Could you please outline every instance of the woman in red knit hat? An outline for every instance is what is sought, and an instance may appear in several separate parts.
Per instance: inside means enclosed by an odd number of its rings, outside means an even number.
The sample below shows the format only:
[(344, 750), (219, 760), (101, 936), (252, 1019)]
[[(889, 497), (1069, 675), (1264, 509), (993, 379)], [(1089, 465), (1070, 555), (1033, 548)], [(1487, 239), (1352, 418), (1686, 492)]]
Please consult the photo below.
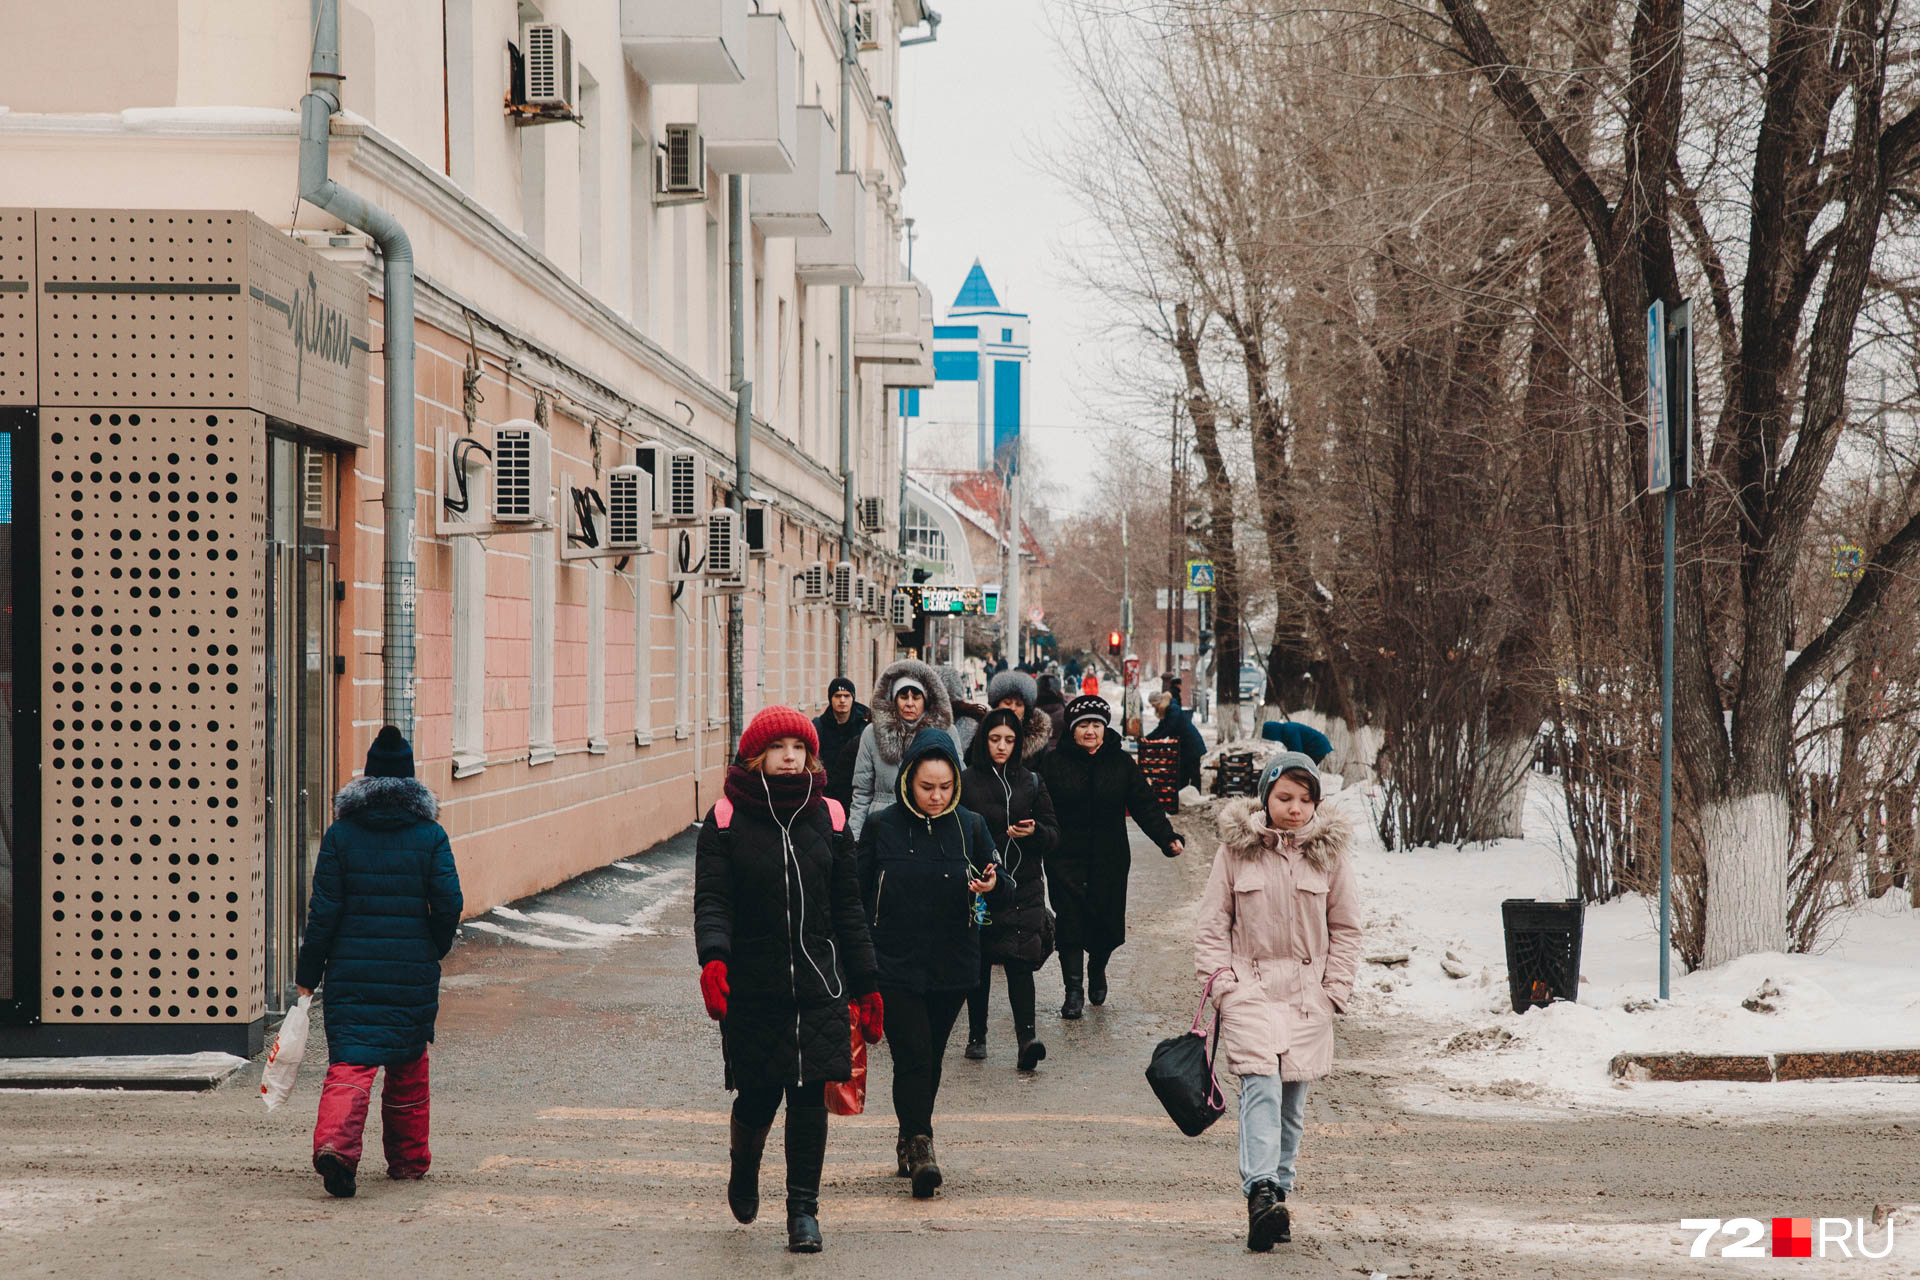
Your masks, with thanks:
[(789, 1250), (819, 1252), (818, 1197), (827, 1131), (824, 1084), (851, 1078), (849, 1006), (869, 1044), (881, 1038), (882, 1015), (874, 953), (867, 928), (844, 809), (825, 795), (827, 778), (818, 758), (818, 739), (812, 722), (796, 709), (777, 705), (759, 712), (743, 734), (720, 800), (709, 813), (698, 839), (695, 874), (695, 936), (707, 1013), (721, 1024), (726, 1086), (737, 1091), (731, 1117), (728, 1203), (738, 1222), (751, 1223), (758, 1214), (760, 1159), (782, 1096), (786, 1099), (787, 1222)]

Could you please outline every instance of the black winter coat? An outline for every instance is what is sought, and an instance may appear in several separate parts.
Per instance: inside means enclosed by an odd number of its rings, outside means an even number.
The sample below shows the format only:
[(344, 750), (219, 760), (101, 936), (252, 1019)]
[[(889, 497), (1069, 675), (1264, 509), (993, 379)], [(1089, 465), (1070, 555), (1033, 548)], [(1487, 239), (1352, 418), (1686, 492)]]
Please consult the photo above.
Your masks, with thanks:
[[(1017, 887), (1012, 909), (994, 912), (981, 937), (986, 956), (994, 962), (1014, 961), (1038, 967), (1053, 953), (1054, 925), (1047, 904), (1044, 862), (1058, 843), (1059, 831), (1049, 793), (1040, 777), (1016, 759), (997, 767), (984, 759), (984, 741), (976, 737), (974, 761), (962, 776), (962, 804), (982, 817), (1000, 850), (999, 859), (1004, 869), (1016, 877)], [(1009, 826), (1030, 818), (1036, 823), (1033, 834), (1013, 841), (1005, 833)]]
[(728, 1013), (722, 1028), (729, 1088), (848, 1080), (851, 1074), (849, 998), (875, 990), (875, 960), (861, 908), (849, 836), (834, 831), (827, 808), (817, 805), (792, 821), (793, 858), (787, 858), (780, 828), (768, 813), (735, 803), (728, 829), (719, 829), (710, 810), (697, 841), (695, 869), (695, 943), (701, 964), (718, 959), (728, 965)]
[[(903, 755), (895, 803), (873, 811), (858, 840), (860, 891), (868, 914), (881, 989), (918, 993), (971, 991), (980, 978), (980, 929), (974, 920), (969, 868), (980, 873), (997, 858), (997, 847), (979, 814), (961, 806), (962, 780), (953, 805), (941, 815), (923, 815), (906, 799), (917, 764), (936, 753), (947, 760), (960, 780), (960, 762), (951, 737), (944, 730), (930, 729), (919, 732)], [(1017, 881), (1002, 866), (994, 890), (985, 896), (989, 914), (1013, 908)]]
[(1040, 768), (1062, 836), (1046, 863), (1052, 901), (1061, 918), (1061, 936), (1095, 953), (1109, 952), (1124, 943), (1127, 884), (1131, 860), (1126, 821), (1129, 813), (1148, 837), (1171, 857), (1171, 845), (1177, 837), (1135, 760), (1124, 750), (1120, 736), (1109, 727), (1101, 749), (1090, 754), (1069, 739), (1046, 756)]
[(829, 778), (828, 795), (846, 805), (851, 803), (854, 764), (858, 756), (848, 748), (856, 746), (863, 730), (872, 720), (868, 706), (855, 701), (844, 726), (836, 721), (830, 707), (813, 721), (820, 745), (819, 757), (827, 770)]
[(437, 801), (424, 785), (413, 778), (364, 777), (351, 780), (334, 799), (335, 820), (324, 833), (315, 869), (307, 925), (297, 957), (296, 982), (306, 989), (322, 988), (329, 1062), (381, 1067), (414, 1061), (434, 1038), (441, 960), (452, 947), (464, 903), (447, 833), (437, 824)]

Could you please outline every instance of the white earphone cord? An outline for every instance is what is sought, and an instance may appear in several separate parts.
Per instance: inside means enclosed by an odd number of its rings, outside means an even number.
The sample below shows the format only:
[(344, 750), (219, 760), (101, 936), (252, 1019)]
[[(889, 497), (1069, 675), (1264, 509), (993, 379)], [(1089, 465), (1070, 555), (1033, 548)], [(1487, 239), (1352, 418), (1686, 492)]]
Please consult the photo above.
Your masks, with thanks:
[[(773, 804), (769, 786), (763, 773), (760, 778), (769, 803), (769, 812), (782, 833), (783, 849), (783, 876), (787, 862), (791, 863), (800, 900), (799, 928), (796, 936), (800, 953), (808, 961), (832, 1000), (842, 1000), (845, 994), (843, 983), (837, 983), (822, 972), (805, 945), (805, 913), (804, 882), (795, 847), (792, 842), (790, 821), (783, 822)], [(837, 945), (830, 933), (829, 943), (832, 966), (838, 971)], [(811, 773), (808, 773), (807, 794), (796, 814), (804, 811), (811, 798)]]

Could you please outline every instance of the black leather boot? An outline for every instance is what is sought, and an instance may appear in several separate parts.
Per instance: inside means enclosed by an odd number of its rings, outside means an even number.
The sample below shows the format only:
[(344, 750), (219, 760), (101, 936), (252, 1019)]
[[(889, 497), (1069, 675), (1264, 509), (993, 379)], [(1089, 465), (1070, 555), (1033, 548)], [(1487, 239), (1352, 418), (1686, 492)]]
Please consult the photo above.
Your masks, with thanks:
[(1080, 982), (1070, 981), (1066, 984), (1064, 1001), (1060, 1013), (1062, 1018), (1068, 1020), (1078, 1020), (1084, 1017), (1085, 1003), (1085, 992)]
[(914, 1197), (920, 1199), (931, 1198), (943, 1182), (943, 1176), (937, 1164), (931, 1137), (927, 1135), (918, 1135), (909, 1139), (907, 1156)]
[(1108, 994), (1107, 963), (1105, 958), (1094, 959), (1090, 957), (1088, 966), (1087, 989), (1087, 998), (1090, 1003), (1096, 1006), (1104, 1005)]
[(1248, 1199), (1248, 1249), (1255, 1252), (1268, 1252), (1276, 1242), (1290, 1242), (1289, 1212), (1285, 1206), (1285, 1192), (1273, 1183), (1264, 1181), (1256, 1184)]
[(908, 1158), (908, 1152), (910, 1140), (906, 1135), (897, 1136), (896, 1145), (897, 1168), (896, 1176), (904, 1178), (910, 1176), (910, 1168)]
[(759, 1210), (759, 1177), (764, 1147), (772, 1125), (750, 1128), (735, 1115), (730, 1121), (730, 1176), (727, 1189), (729, 1207), (738, 1222), (745, 1224), (754, 1222)]
[(820, 1187), (828, 1129), (828, 1111), (824, 1108), (795, 1108), (789, 1105), (786, 1116), (787, 1206), (788, 1248), (791, 1253), (819, 1253), (823, 1246), (817, 1219)]
[(1016, 1028), (1019, 1047), (1017, 1069), (1023, 1072), (1033, 1072), (1046, 1057), (1046, 1045), (1035, 1038), (1035, 1028), (1028, 1026)]

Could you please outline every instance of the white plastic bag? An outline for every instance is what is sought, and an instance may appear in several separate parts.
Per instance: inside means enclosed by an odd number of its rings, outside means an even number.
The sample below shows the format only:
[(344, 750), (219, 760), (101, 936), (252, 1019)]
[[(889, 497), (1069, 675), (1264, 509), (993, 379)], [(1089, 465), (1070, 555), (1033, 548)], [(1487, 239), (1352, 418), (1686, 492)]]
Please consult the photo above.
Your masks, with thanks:
[(263, 1102), (269, 1112), (276, 1109), (290, 1094), (305, 1052), (310, 1027), (311, 995), (302, 995), (285, 1017), (280, 1027), (262, 1075), (261, 1092)]

